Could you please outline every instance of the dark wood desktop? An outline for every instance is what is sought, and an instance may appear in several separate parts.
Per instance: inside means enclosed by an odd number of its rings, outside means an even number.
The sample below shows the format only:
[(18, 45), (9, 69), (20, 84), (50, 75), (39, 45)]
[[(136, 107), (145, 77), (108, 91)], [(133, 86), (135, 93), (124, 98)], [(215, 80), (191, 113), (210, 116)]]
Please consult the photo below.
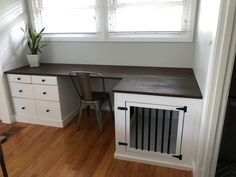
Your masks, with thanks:
[(169, 96), (201, 99), (202, 95), (195, 77), (192, 69), (182, 68), (174, 68), (152, 67), (121, 66), (101, 65), (92, 65), (70, 64), (50, 64), (42, 63), (39, 67), (33, 68), (26, 66), (4, 72), (7, 74), (16, 74), (35, 75), (58, 76), (68, 76), (69, 72), (74, 71), (90, 71), (102, 74), (106, 79), (123, 79), (118, 84), (112, 91), (119, 92), (132, 93), (157, 95), (164, 96)]

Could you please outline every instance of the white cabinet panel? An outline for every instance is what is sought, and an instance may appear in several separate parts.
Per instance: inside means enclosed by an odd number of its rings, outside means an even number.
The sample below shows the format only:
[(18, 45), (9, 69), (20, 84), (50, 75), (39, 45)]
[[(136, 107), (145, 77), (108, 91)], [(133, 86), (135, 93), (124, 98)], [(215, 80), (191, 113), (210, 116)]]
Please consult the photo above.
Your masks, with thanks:
[(61, 116), (60, 103), (58, 102), (45, 101), (41, 101), (37, 100), (36, 103), (37, 112), (39, 120), (40, 119), (47, 119), (62, 120)]
[(13, 104), (14, 108), (15, 117), (16, 121), (21, 122), (37, 124), (51, 126), (59, 127), (63, 127), (72, 120), (77, 113), (78, 113), (79, 107), (77, 100), (78, 100), (78, 95), (70, 78), (68, 77), (46, 76), (31, 75), (11, 74), (7, 75)]
[(59, 101), (59, 97), (58, 88), (57, 86), (41, 85), (33, 85), (35, 97), (36, 99), (41, 100), (58, 101)]
[(194, 156), (192, 152), (196, 152), (195, 146), (196, 147), (198, 128), (200, 124), (201, 100), (195, 99), (172, 97), (168, 97), (148, 95), (123, 93), (115, 93), (115, 121), (116, 143), (116, 148), (115, 157), (121, 159), (138, 161), (139, 162), (162, 164), (172, 167), (193, 169)]
[(8, 80), (11, 82), (28, 83), (31, 83), (31, 76), (29, 75), (25, 75), (11, 74), (6, 75), (8, 76)]
[(35, 116), (36, 113), (35, 104), (34, 100), (29, 99), (13, 98), (13, 103), (16, 116), (17, 115)]
[(57, 77), (51, 76), (32, 76), (32, 83), (36, 84), (51, 85), (57, 85)]
[(31, 84), (27, 84), (17, 83), (11, 82), (10, 84), (10, 88), (11, 94), (13, 97), (28, 98), (34, 98), (33, 89)]

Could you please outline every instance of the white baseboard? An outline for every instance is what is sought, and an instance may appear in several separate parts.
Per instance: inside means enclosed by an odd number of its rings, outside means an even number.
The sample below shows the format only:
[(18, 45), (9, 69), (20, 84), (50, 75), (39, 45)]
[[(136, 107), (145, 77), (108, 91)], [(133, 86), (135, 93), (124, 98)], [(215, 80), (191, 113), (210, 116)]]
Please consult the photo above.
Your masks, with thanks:
[(63, 125), (62, 121), (49, 119), (39, 119), (32, 117), (25, 116), (19, 115), (17, 116), (15, 116), (16, 123), (17, 122), (27, 123), (41, 125), (50, 126), (62, 128), (63, 126)]
[(15, 119), (15, 122), (20, 122), (25, 123), (36, 124), (36, 120), (35, 117), (20, 115), (14, 115)]
[(76, 116), (79, 112), (79, 107), (80, 109), (79, 105), (77, 108), (76, 106), (76, 109), (68, 114), (63, 120), (63, 127), (64, 127)]
[(197, 176), (196, 165), (194, 161), (192, 165), (193, 166), (192, 169), (193, 167), (192, 173), (193, 177), (197, 177), (196, 174)]
[(166, 167), (177, 169), (189, 171), (192, 171), (193, 170), (191, 166), (180, 164), (173, 163), (164, 161), (150, 159), (148, 158), (132, 156), (133, 155), (122, 154), (115, 152), (114, 157), (117, 159), (130, 161), (135, 162), (143, 163), (148, 164), (161, 166)]
[(2, 123), (9, 124), (13, 123), (9, 120), (2, 120), (1, 118)]
[[(78, 106), (71, 112), (66, 116), (65, 117), (62, 121), (58, 120), (50, 119), (45, 119), (41, 118), (39, 119), (34, 117), (28, 116), (18, 115), (17, 117), (15, 114), (15, 121), (18, 122), (34, 124), (49, 126), (58, 127), (62, 128), (66, 126), (79, 112), (79, 106)], [(110, 110), (108, 106), (103, 109), (104, 110)]]
[(41, 125), (50, 126), (54, 127), (63, 128), (63, 124), (62, 121), (58, 121), (46, 119), (39, 119), (41, 120), (37, 120), (36, 124)]
[(62, 120), (47, 119), (41, 118), (39, 119), (35, 117), (27, 116), (20, 115), (16, 116), (15, 117), (16, 122), (20, 122), (25, 123), (35, 124), (49, 126), (62, 128), (66, 126), (76, 115), (79, 111), (79, 107), (78, 107), (73, 111), (71, 112)]
[(110, 109), (109, 105), (104, 105), (103, 107), (102, 105), (102, 110), (105, 111), (110, 111)]

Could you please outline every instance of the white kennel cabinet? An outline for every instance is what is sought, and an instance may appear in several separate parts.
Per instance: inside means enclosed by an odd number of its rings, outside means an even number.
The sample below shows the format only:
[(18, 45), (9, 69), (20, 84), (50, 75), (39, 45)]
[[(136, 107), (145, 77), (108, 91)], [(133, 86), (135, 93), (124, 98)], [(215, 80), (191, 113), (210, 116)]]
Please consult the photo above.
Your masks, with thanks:
[(199, 126), (202, 100), (200, 99), (184, 98), (141, 94), (123, 93), (115, 92), (115, 123), (116, 145), (115, 157), (119, 159), (124, 159), (134, 161), (167, 166), (176, 168), (193, 169), (194, 167), (194, 163), (197, 139)]

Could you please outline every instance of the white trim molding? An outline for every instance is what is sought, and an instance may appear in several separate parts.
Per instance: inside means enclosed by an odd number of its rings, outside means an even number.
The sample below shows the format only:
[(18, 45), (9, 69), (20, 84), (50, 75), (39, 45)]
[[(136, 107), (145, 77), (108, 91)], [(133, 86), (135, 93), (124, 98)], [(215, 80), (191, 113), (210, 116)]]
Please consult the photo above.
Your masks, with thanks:
[(7, 80), (6, 76), (2, 73), (0, 77), (0, 92), (1, 102), (0, 104), (1, 108), (0, 113), (1, 111), (1, 115), (0, 119), (1, 119), (3, 123), (9, 123), (9, 124), (14, 122), (15, 120), (14, 116), (13, 115), (12, 105), (10, 97), (9, 89), (8, 87)]
[(221, 136), (222, 132), (228, 94), (234, 59), (236, 42), (235, 37), (236, 32), (232, 35), (233, 30), (234, 18), (236, 4), (236, 0), (221, 0), (220, 12), (219, 16), (218, 27), (216, 36), (216, 40), (214, 42), (214, 47), (211, 55), (212, 59), (209, 67), (208, 74), (206, 92), (204, 101), (203, 114), (202, 120), (204, 120), (202, 126), (200, 139), (201, 143), (198, 153), (200, 155), (200, 159), (198, 162), (198, 168), (197, 172), (196, 177), (214, 177), (217, 162)]

